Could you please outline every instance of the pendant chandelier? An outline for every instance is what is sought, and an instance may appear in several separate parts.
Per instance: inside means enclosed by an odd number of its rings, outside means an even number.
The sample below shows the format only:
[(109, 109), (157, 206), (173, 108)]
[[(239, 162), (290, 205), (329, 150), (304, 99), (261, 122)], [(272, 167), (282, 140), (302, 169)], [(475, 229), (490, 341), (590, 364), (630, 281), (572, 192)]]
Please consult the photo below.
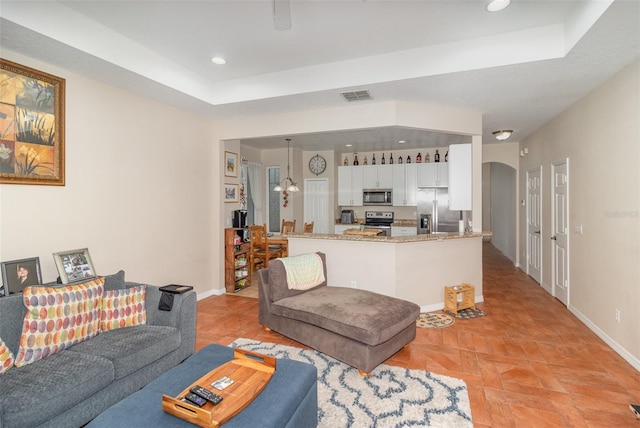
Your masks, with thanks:
[(286, 191), (291, 192), (298, 192), (299, 190), (297, 185), (290, 176), (289, 154), (290, 148), (290, 143), (291, 139), (287, 138), (287, 177), (275, 186), (273, 190), (278, 192), (282, 192), (286, 187)]

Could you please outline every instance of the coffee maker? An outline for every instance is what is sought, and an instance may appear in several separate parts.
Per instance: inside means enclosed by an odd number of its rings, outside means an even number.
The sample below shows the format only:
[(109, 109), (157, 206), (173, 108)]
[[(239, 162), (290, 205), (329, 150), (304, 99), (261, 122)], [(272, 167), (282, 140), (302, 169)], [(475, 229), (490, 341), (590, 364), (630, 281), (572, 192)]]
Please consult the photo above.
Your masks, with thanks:
[(232, 222), (234, 228), (246, 228), (247, 226), (247, 210), (234, 210), (233, 213), (233, 217)]

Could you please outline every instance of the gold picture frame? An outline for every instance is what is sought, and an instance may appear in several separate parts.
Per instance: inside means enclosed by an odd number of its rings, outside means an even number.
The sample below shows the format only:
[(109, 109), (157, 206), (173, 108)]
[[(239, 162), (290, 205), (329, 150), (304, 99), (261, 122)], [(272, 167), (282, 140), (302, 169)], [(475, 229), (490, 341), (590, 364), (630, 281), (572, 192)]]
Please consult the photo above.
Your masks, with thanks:
[(231, 152), (225, 151), (225, 162), (224, 166), (225, 170), (225, 176), (230, 177), (238, 177), (238, 154)]
[(0, 184), (8, 184), (65, 185), (65, 79), (0, 58)]
[(224, 202), (227, 203), (239, 202), (239, 185), (237, 184), (233, 184), (225, 183), (224, 186)]

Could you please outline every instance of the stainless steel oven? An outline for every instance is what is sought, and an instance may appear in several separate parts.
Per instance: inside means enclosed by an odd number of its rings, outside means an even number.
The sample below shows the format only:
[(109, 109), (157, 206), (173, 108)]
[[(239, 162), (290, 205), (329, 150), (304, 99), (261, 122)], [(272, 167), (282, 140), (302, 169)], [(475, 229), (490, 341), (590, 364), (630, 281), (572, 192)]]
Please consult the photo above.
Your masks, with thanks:
[(365, 214), (365, 229), (377, 229), (383, 231), (377, 236), (391, 236), (391, 226), (394, 221), (394, 212), (374, 211), (366, 211)]

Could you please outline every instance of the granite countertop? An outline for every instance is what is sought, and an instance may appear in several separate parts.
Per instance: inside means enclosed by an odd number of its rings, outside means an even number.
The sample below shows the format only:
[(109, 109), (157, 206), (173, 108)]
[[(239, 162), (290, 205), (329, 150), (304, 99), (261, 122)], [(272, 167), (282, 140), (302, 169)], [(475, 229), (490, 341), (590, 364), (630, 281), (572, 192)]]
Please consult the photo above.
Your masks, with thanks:
[(288, 236), (289, 239), (296, 238), (303, 238), (327, 240), (346, 241), (365, 241), (383, 243), (401, 243), (412, 242), (435, 241), (440, 241), (452, 239), (479, 238), (492, 236), (492, 232), (484, 231), (482, 232), (473, 232), (460, 234), (456, 232), (448, 233), (443, 233), (429, 234), (410, 236), (399, 236), (395, 237), (387, 236), (371, 236), (353, 235), (306, 233), (294, 233)]

